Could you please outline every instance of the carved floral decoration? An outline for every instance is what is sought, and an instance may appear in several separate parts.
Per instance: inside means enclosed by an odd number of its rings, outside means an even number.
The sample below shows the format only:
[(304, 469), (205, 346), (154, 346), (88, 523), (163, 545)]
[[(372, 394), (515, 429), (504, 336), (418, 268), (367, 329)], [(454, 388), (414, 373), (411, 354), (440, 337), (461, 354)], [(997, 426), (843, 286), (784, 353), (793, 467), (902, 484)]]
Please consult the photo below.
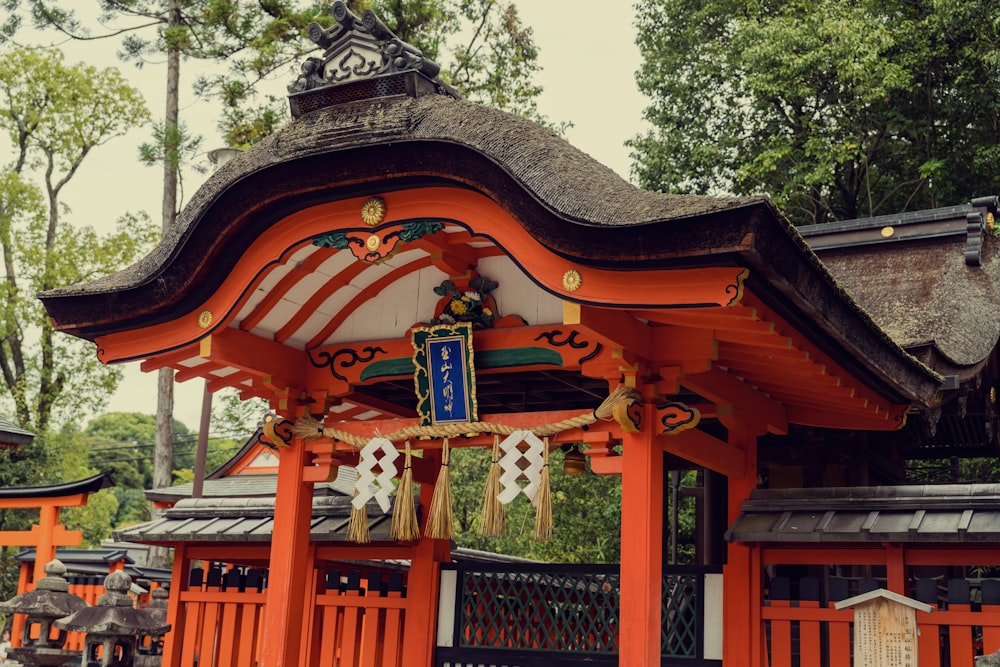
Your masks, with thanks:
[(485, 277), (477, 275), (468, 281), (467, 289), (462, 290), (453, 280), (445, 280), (433, 291), (443, 298), (438, 307), (438, 315), (431, 324), (452, 324), (458, 322), (470, 322), (474, 329), (492, 328), (497, 317), (495, 301), (490, 293), (498, 287), (498, 283)]

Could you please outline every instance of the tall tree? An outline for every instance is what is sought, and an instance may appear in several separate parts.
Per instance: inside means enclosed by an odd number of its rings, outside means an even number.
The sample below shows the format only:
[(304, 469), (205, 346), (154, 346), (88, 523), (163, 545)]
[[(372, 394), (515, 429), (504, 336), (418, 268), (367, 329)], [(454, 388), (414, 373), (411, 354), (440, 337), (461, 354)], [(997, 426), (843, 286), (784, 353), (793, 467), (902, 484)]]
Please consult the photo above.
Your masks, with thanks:
[(4, 261), (3, 300), (0, 304), (0, 385), (18, 423), (40, 434), (46, 432), (54, 420), (62, 423), (100, 407), (117, 382), (120, 373), (99, 364), (90, 348), (64, 336), (57, 336), (34, 295), (40, 291), (89, 280), (117, 270), (151, 245), (154, 234), (143, 217), (127, 215), (120, 219), (117, 232), (101, 237), (90, 227), (72, 227), (61, 219), (65, 209), (61, 194), (93, 150), (148, 118), (142, 98), (114, 69), (101, 70), (83, 65), (66, 66), (57, 51), (15, 49), (0, 55), (0, 130), (13, 158), (4, 165), (0, 185), (0, 251)]
[[(123, 36), (121, 56), (141, 66), (152, 56), (162, 55), (166, 58), (164, 118), (155, 126), (153, 143), (141, 147), (141, 158), (149, 164), (160, 163), (163, 169), (161, 223), (164, 233), (174, 224), (181, 204), (178, 194), (182, 159), (198, 152), (198, 140), (187, 137), (180, 119), (180, 67), (182, 57), (214, 61), (230, 61), (232, 72), (242, 73), (247, 59), (242, 53), (254, 51), (249, 60), (278, 61), (300, 54), (297, 46), (304, 27), (295, 24), (295, 12), (279, 1), (240, 7), (242, 3), (223, 0), (98, 0), (100, 32), (96, 33), (79, 21), (73, 11), (44, 0), (29, 0), (33, 20), (40, 27), (51, 27), (75, 39), (101, 39)], [(156, 446), (153, 452), (153, 489), (171, 485), (173, 452), (173, 370), (165, 367), (158, 375)], [(169, 564), (166, 549), (154, 548), (150, 554), (151, 566), (165, 567)], [(107, 28), (114, 21), (128, 21), (125, 28)], [(296, 19), (300, 22), (315, 14), (315, 9)], [(20, 4), (17, 0), (9, 0), (12, 9)], [(240, 99), (233, 99), (226, 102), (239, 103)]]
[[(79, 40), (123, 36), (123, 57), (142, 65), (151, 55), (166, 55), (166, 108), (163, 123), (157, 125), (154, 143), (143, 147), (142, 158), (149, 163), (162, 162), (164, 174), (162, 221), (164, 231), (172, 225), (179, 208), (177, 189), (181, 159), (197, 151), (197, 142), (186, 137), (179, 113), (179, 73), (181, 57), (226, 64), (219, 73), (201, 76), (194, 87), (197, 93), (222, 101), (220, 129), (230, 145), (245, 147), (263, 138), (287, 117), (287, 103), (272, 95), (262, 105), (252, 106), (258, 85), (276, 72), (300, 62), (307, 51), (316, 47), (305, 38), (311, 21), (329, 25), (328, 2), (299, 3), (288, 0), (98, 0), (100, 33), (78, 21), (74, 11), (47, 0), (26, 0), (37, 26), (50, 27)], [(513, 5), (491, 0), (385, 0), (371, 4), (401, 38), (423, 48), (428, 56), (435, 59), (448, 38), (460, 33), (462, 17), (471, 25), (471, 39), (454, 49), (456, 67), (453, 76), (479, 99), (540, 119), (532, 99), (542, 90), (529, 81), (537, 69), (537, 54), (529, 30), (521, 25)], [(161, 369), (158, 381), (157, 445), (154, 451), (154, 488), (171, 484), (173, 377), (170, 369)], [(12, 15), (0, 35), (14, 33), (18, 19)], [(166, 553), (156, 551), (152, 556), (154, 565), (166, 566)], [(370, 5), (362, 0), (349, 3), (358, 12)], [(11, 10), (20, 6), (20, 0), (3, 0)], [(131, 21), (123, 27), (109, 27), (117, 21)]]
[(734, 0), (642, 0), (638, 6), (638, 43), (646, 59), (637, 77), (640, 89), (653, 100), (645, 113), (654, 129), (632, 141), (635, 174), (643, 186), (666, 191), (705, 193), (769, 193), (794, 221), (801, 224), (854, 218), (960, 202), (998, 190), (1000, 179), (988, 165), (998, 157), (1000, 97), (999, 0), (804, 0), (800, 2), (745, 2)]
[[(115, 70), (65, 64), (59, 51), (13, 49), (0, 53), (0, 155), (11, 158), (0, 166), (0, 250), (4, 264), (0, 289), (0, 404), (19, 424), (38, 433), (33, 443), (16, 449), (0, 448), (0, 486), (26, 486), (84, 477), (92, 471), (75, 455), (58, 427), (101, 408), (119, 379), (119, 372), (100, 365), (89, 347), (65, 336), (55, 336), (50, 321), (33, 295), (42, 290), (88, 280), (113, 272), (151, 246), (155, 231), (142, 216), (123, 215), (116, 232), (101, 237), (90, 227), (72, 227), (63, 218), (67, 210), (61, 194), (94, 150), (149, 117), (140, 96)], [(92, 508), (76, 511), (72, 519), (85, 528), (89, 540), (99, 539), (100, 526), (116, 502), (106, 495), (93, 501)], [(17, 567), (10, 567), (8, 549), (0, 550), (0, 598), (14, 594)], [(11, 509), (0, 513), (0, 530), (25, 529), (36, 517)]]

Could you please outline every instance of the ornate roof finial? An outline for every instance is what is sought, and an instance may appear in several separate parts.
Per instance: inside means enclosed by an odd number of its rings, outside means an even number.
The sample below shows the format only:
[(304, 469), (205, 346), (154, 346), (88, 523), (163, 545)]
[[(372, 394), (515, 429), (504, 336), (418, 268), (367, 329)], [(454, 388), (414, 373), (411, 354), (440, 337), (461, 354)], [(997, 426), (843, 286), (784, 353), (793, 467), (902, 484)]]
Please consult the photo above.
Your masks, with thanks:
[(310, 57), (302, 64), (300, 76), (288, 87), (292, 113), (295, 117), (316, 109), (363, 99), (402, 95), (417, 96), (429, 93), (437, 93), (459, 98), (458, 92), (439, 78), (440, 66), (425, 57), (419, 49), (401, 40), (369, 8), (359, 19), (342, 0), (337, 0), (332, 7), (332, 14), (337, 22), (327, 29), (314, 22), (309, 27), (308, 33), (311, 40), (324, 49), (323, 57)]

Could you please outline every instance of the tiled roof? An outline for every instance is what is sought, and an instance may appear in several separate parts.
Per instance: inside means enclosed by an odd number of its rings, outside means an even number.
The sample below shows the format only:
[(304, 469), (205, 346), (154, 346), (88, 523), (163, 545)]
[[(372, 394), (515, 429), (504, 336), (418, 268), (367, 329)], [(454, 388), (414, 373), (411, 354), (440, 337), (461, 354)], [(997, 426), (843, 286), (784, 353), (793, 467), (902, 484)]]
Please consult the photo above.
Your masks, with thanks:
[[(203, 485), (203, 498), (211, 498), (274, 497), (277, 487), (277, 474), (240, 474), (215, 479), (205, 478)], [(355, 469), (347, 466), (339, 466), (336, 478), (331, 482), (318, 483), (314, 485), (314, 496), (353, 496), (353, 489), (357, 476)], [(147, 498), (156, 501), (174, 501), (191, 497), (193, 486), (192, 482), (169, 487), (146, 491)]]
[(0, 445), (13, 445), (30, 444), (36, 435), (31, 432), (17, 426), (2, 416), (0, 416)]
[(947, 542), (952, 543), (979, 543), (1000, 541), (1000, 484), (962, 484), (958, 485), (927, 485), (767, 490), (757, 490), (743, 504), (741, 514), (726, 534), (727, 541), (767, 543)]
[[(209, 498), (180, 500), (173, 508), (167, 509), (161, 519), (115, 531), (115, 539), (141, 543), (270, 543), (274, 525), (274, 498), (259, 498)], [(315, 497), (313, 501), (313, 518), (310, 530), (311, 541), (322, 543), (347, 541), (352, 498), (345, 496), (329, 497)], [(367, 510), (370, 537), (373, 542), (390, 541), (389, 533), (391, 514), (383, 514), (376, 502), (370, 501)]]

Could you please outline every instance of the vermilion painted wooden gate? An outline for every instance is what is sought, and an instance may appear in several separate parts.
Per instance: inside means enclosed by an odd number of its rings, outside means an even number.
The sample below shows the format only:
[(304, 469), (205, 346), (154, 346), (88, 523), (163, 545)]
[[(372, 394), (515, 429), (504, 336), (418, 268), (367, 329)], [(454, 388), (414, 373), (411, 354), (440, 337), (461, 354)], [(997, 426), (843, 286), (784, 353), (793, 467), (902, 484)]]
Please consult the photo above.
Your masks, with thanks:
[[(402, 635), (404, 618), (405, 596), (402, 573), (370, 572), (364, 580), (358, 571), (349, 572), (343, 579), (338, 571), (330, 571), (321, 579), (316, 577), (311, 610), (303, 627), (304, 664), (317, 667), (348, 665), (355, 667), (403, 667)], [(262, 638), (262, 613), (267, 595), (265, 570), (234, 568), (224, 575), (213, 569), (203, 581), (201, 569), (193, 570), (188, 586), (178, 594), (179, 622), (170, 641), (179, 643), (181, 667), (210, 664), (214, 667), (252, 667), (259, 664)]]

